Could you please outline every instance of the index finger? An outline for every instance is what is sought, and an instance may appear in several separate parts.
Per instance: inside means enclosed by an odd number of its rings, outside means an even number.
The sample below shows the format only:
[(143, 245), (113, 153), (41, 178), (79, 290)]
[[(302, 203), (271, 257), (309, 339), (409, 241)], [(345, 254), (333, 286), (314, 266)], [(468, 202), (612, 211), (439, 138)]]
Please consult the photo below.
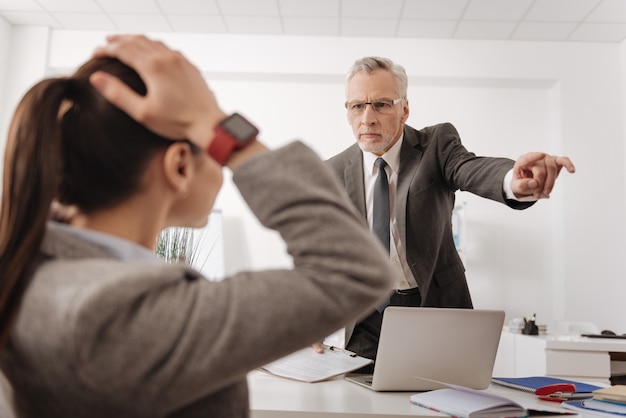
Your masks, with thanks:
[(518, 158), (515, 165), (518, 166), (526, 166), (530, 164), (532, 165), (533, 164), (545, 158), (546, 157), (546, 153), (538, 152), (530, 152), (523, 155)]
[(568, 157), (556, 157), (556, 162), (559, 167), (564, 167), (566, 168), (568, 172), (573, 173), (575, 172), (575, 167), (574, 165)]
[(89, 80), (93, 87), (108, 101), (122, 110), (134, 119), (139, 121), (141, 117), (141, 113), (143, 109), (142, 97), (120, 80), (113, 76), (103, 71), (99, 71), (92, 74)]

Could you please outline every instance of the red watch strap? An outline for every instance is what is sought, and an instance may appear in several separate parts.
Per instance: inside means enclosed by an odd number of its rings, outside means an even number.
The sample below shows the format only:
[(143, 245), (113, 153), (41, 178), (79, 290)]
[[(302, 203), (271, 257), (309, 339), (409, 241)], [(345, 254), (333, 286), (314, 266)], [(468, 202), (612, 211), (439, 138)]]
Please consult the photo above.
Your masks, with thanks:
[(230, 134), (219, 125), (215, 129), (215, 135), (207, 150), (208, 154), (220, 164), (224, 166), (232, 152), (237, 146), (237, 143), (231, 138)]

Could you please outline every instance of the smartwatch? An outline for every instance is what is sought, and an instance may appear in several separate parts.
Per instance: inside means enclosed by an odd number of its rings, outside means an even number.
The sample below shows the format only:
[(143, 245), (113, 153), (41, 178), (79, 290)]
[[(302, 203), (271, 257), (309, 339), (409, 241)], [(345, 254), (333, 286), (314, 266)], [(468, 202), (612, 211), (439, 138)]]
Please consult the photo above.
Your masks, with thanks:
[(238, 113), (233, 113), (216, 126), (214, 138), (207, 149), (207, 153), (220, 164), (224, 166), (233, 152), (243, 148), (249, 144), (257, 137), (259, 130), (251, 123)]

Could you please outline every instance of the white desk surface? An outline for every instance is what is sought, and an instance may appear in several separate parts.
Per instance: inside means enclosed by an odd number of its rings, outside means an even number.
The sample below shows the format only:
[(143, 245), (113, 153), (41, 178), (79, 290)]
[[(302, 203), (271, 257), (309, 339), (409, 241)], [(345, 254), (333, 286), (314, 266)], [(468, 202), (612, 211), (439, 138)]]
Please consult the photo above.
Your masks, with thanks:
[(502, 334), (527, 341), (535, 341), (539, 344), (544, 345), (548, 349), (575, 351), (589, 351), (612, 352), (626, 352), (626, 339), (598, 338), (591, 338), (574, 335), (550, 335), (532, 336), (507, 332)]
[(564, 336), (548, 336), (546, 339), (546, 348), (551, 349), (555, 349), (577, 351), (587, 351), (626, 352), (626, 339), (596, 338), (591, 338), (575, 336), (574, 337)]
[[(248, 375), (251, 413), (251, 418), (280, 418), (284, 417), (321, 418), (335, 417), (340, 418), (396, 418), (409, 416), (414, 417), (441, 417), (445, 415), (411, 404), (410, 399), (411, 392), (375, 392), (344, 380), (342, 377), (319, 383), (307, 383), (294, 381), (274, 376), (255, 370)], [(534, 395), (492, 384), (488, 390), (513, 400), (528, 408), (539, 409), (560, 409), (559, 404), (554, 402), (538, 401)], [(576, 417), (576, 415), (564, 415), (564, 417)]]

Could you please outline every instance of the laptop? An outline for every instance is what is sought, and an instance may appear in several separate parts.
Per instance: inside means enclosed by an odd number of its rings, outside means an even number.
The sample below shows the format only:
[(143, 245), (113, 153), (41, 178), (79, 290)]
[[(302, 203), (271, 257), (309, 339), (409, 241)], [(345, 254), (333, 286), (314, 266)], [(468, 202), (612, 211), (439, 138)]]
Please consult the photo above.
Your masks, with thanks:
[(441, 382), (477, 389), (486, 389), (490, 384), (505, 315), (504, 311), (468, 309), (400, 307), (389, 306), (384, 312), (378, 350), (373, 374), (347, 374), (345, 379), (376, 391), (427, 391), (446, 387)]

